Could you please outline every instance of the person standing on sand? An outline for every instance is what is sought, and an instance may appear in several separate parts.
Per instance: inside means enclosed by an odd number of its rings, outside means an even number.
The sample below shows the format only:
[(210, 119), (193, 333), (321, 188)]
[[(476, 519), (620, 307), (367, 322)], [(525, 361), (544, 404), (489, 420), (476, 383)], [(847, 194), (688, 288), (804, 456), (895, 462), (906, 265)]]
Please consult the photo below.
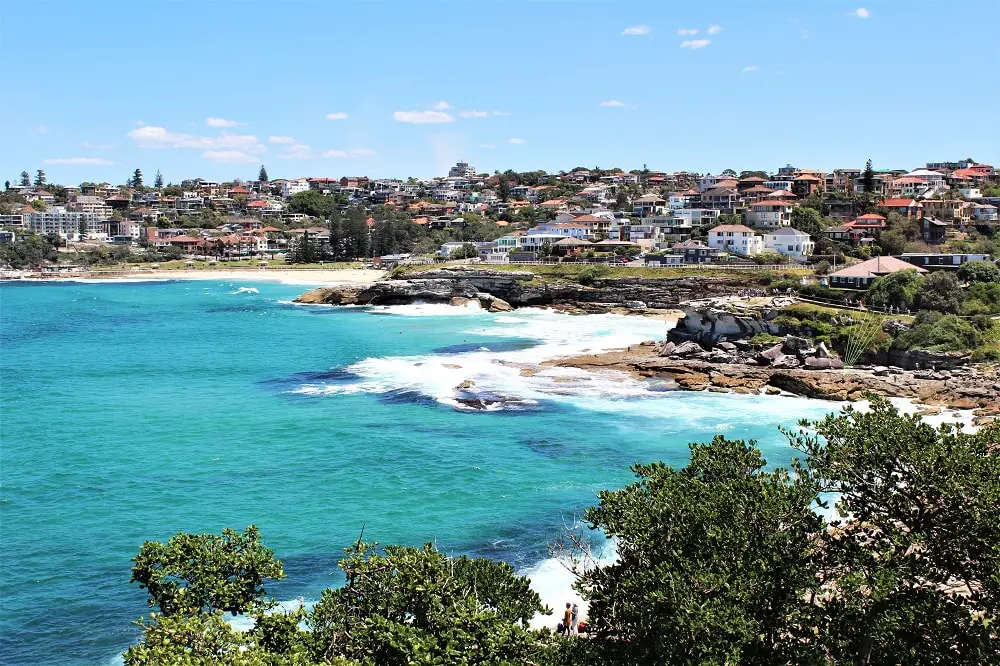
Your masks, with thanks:
[(566, 605), (563, 618), (564, 634), (568, 636), (571, 635), (571, 630), (572, 614), (571, 605), (568, 601)]
[(578, 634), (578, 628), (579, 612), (578, 605), (574, 603), (571, 610), (571, 634)]

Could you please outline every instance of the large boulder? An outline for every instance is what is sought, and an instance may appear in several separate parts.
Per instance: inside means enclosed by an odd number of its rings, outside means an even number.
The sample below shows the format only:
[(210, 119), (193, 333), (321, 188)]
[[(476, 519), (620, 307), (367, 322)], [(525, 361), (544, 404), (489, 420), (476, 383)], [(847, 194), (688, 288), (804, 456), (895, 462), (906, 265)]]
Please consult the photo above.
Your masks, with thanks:
[(770, 348), (759, 353), (756, 359), (763, 365), (769, 365), (778, 358), (784, 355), (783, 344), (779, 343)]

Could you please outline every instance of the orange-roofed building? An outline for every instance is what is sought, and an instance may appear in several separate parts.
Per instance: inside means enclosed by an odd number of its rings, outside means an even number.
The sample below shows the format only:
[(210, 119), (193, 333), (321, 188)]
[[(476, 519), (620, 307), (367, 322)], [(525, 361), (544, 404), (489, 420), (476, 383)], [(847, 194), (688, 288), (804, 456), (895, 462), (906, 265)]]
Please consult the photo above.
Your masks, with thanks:
[(885, 198), (878, 204), (879, 208), (883, 208), (888, 212), (895, 212), (909, 219), (918, 219), (922, 213), (923, 208), (922, 204), (912, 198)]

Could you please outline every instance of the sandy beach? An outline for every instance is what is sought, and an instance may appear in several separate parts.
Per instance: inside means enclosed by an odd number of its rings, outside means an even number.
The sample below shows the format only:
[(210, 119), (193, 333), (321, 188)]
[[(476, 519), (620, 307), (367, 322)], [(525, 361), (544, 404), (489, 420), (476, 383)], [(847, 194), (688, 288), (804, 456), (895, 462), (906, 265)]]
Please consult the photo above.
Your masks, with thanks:
[(270, 268), (261, 270), (256, 268), (240, 269), (208, 269), (201, 269), (123, 271), (96, 271), (50, 275), (24, 274), (22, 279), (67, 280), (215, 280), (238, 281), (273, 281), (289, 284), (314, 285), (352, 284), (366, 284), (374, 282), (384, 275), (384, 271), (367, 269), (284, 269)]

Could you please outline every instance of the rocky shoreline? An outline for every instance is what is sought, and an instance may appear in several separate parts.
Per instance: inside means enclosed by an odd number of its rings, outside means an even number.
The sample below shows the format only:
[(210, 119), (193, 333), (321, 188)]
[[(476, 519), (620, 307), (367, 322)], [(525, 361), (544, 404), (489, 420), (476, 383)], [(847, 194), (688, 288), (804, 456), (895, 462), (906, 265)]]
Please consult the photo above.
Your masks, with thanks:
[(675, 389), (739, 394), (786, 393), (809, 398), (837, 401), (863, 401), (865, 393), (872, 392), (889, 397), (909, 399), (925, 407), (925, 413), (935, 413), (945, 408), (974, 410), (977, 423), (985, 423), (1000, 417), (1000, 378), (995, 369), (972, 367), (948, 371), (910, 371), (897, 368), (850, 368), (780, 367), (773, 365), (750, 365), (723, 361), (720, 355), (715, 359), (661, 355), (663, 345), (650, 341), (629, 349), (548, 361), (543, 365), (591, 370), (615, 370), (629, 373), (637, 378), (663, 380)]

